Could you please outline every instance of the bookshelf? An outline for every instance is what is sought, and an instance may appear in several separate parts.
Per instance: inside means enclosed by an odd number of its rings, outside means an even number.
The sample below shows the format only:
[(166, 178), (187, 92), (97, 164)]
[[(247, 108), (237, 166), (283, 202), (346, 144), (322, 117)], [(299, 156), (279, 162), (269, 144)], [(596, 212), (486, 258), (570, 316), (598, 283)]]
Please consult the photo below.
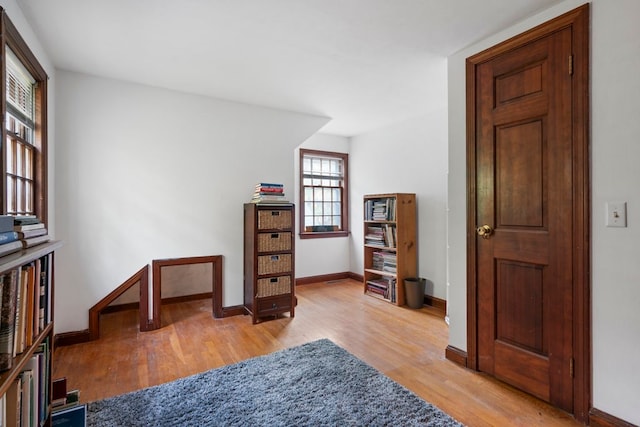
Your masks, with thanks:
[(416, 196), (412, 193), (367, 194), (363, 197), (364, 209), (364, 265), (363, 284), (365, 293), (372, 296), (400, 306), (405, 304), (404, 279), (410, 277), (417, 277), (417, 270), (416, 249), (417, 244), (416, 227)]
[(244, 207), (244, 303), (245, 311), (252, 316), (253, 324), (257, 323), (267, 317), (274, 317), (283, 313), (290, 312), (290, 317), (294, 317), (295, 299), (294, 248), (294, 205), (287, 203), (246, 203)]
[[(51, 425), (51, 413), (53, 334), (54, 253), (62, 244), (58, 241), (51, 241), (0, 258), (0, 280), (2, 284), (2, 304), (0, 308), (0, 403), (4, 409), (4, 419), (13, 426), (13, 421), (28, 416), (36, 421), (31, 425)], [(30, 425), (27, 423), (20, 423), (17, 425)]]

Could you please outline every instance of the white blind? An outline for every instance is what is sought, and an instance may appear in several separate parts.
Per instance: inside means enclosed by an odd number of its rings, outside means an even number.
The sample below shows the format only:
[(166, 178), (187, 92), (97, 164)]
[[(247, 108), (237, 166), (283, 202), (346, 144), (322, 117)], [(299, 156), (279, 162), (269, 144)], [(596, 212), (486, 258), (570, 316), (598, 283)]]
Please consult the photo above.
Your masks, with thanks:
[(7, 102), (12, 106), (15, 113), (31, 127), (34, 122), (34, 90), (35, 80), (25, 68), (11, 50), (7, 48), (7, 53), (6, 58), (7, 62), (6, 85), (6, 92)]

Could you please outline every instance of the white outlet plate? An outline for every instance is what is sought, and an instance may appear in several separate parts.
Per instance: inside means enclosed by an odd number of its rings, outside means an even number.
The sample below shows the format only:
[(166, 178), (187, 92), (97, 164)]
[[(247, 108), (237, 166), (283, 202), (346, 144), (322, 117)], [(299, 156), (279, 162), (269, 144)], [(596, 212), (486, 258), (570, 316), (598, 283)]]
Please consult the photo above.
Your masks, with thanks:
[(627, 227), (626, 212), (626, 202), (606, 202), (606, 227)]

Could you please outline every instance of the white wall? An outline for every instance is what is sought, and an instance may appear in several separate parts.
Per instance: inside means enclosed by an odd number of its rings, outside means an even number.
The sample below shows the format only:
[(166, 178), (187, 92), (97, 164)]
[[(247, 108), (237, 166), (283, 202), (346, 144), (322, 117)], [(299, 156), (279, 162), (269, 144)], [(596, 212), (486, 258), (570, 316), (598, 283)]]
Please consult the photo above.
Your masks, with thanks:
[[(295, 272), (297, 278), (302, 278), (328, 274), (348, 272), (350, 267), (350, 261), (349, 244), (350, 236), (344, 237), (313, 239), (300, 239), (296, 232), (296, 247)], [(295, 151), (293, 160), (295, 173), (295, 193), (294, 198), (296, 205), (296, 229), (299, 233), (299, 208), (300, 204), (299, 191), (299, 148), (311, 149), (344, 153), (349, 153), (349, 138), (341, 136), (318, 133), (312, 136), (301, 144)]]
[[(640, 266), (637, 247), (640, 240), (640, 169), (637, 164), (640, 154), (640, 120), (636, 119), (640, 111), (640, 82), (638, 78), (640, 67), (640, 40), (636, 18), (640, 15), (640, 3), (636, 0), (593, 0), (592, 5), (591, 111), (592, 231), (592, 331), (593, 363), (593, 407), (634, 424), (640, 424), (639, 398), (640, 394), (640, 371), (636, 368), (640, 345)], [(466, 350), (466, 295), (465, 124), (464, 62), (465, 58), (523, 31), (581, 5), (582, 1), (568, 0), (540, 14), (458, 53), (449, 58), (449, 183), (448, 194), (450, 234), (449, 267), (450, 293), (449, 307), (450, 327), (450, 345)], [(628, 227), (618, 229), (604, 227), (604, 205), (606, 201), (628, 201)]]
[(446, 299), (445, 257), (446, 253), (446, 211), (447, 130), (446, 65), (443, 59), (441, 78), (428, 83), (442, 88), (439, 101), (440, 109), (419, 117), (352, 138), (351, 145), (351, 228), (352, 232), (351, 249), (351, 271), (363, 273), (363, 195), (370, 194), (401, 192), (416, 193), (417, 201), (418, 257), (418, 275), (427, 279), (426, 294), (442, 299)]
[(58, 70), (57, 100), (56, 207), (58, 237), (66, 242), (56, 258), (56, 333), (87, 329), (89, 308), (154, 259), (215, 255), (223, 255), (223, 306), (242, 305), (243, 287), (243, 203), (250, 200), (256, 181), (282, 182), (286, 188), (293, 188), (294, 174), (291, 159), (293, 150), (328, 121), (324, 118), (252, 106)]

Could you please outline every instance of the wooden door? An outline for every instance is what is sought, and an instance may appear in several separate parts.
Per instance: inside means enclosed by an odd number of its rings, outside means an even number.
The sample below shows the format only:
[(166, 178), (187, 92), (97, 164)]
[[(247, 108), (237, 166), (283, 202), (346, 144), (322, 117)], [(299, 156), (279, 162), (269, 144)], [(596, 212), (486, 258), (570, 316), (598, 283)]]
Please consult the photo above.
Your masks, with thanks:
[(574, 245), (585, 237), (576, 235), (586, 226), (576, 214), (588, 215), (576, 203), (577, 188), (583, 191), (586, 181), (576, 170), (586, 168), (585, 156), (576, 158), (574, 86), (574, 34), (571, 26), (565, 26), (500, 52), (473, 64), (474, 109), (473, 162), (473, 217), (469, 217), (474, 249), (470, 252), (475, 308), (474, 339), (476, 368), (570, 412), (574, 411), (574, 377), (575, 361), (574, 334), (584, 306), (574, 304), (575, 286), (585, 286), (583, 274), (575, 267), (584, 264), (584, 253), (575, 251)]

